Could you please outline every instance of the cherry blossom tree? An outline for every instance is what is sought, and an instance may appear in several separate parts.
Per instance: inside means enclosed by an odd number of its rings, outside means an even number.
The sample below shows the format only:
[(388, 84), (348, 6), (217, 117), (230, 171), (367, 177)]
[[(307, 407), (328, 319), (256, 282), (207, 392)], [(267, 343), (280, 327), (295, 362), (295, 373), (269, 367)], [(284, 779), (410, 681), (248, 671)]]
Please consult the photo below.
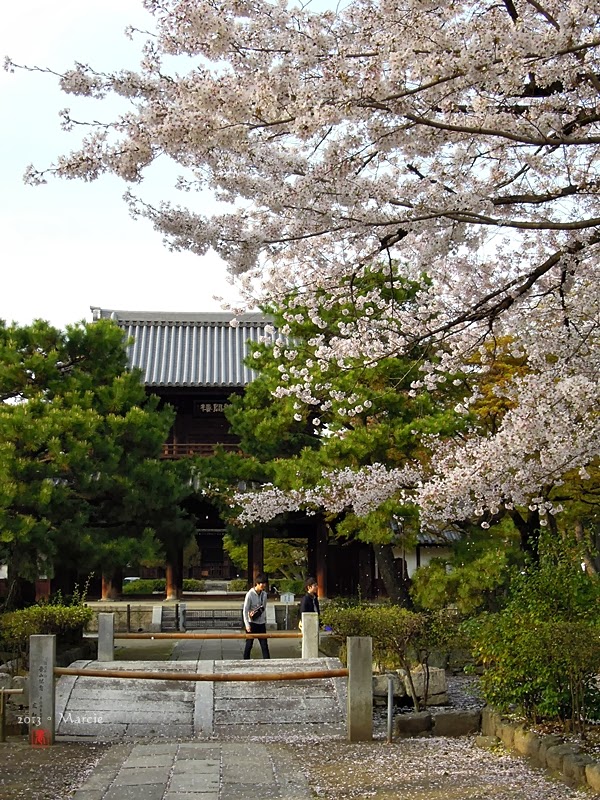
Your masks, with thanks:
[[(500, 388), (511, 405), (495, 433), (438, 442), (427, 478), (395, 474), (372, 464), (373, 482), (384, 493), (409, 485), (426, 521), (465, 518), (522, 503), (543, 517), (556, 510), (543, 488), (597, 462), (600, 434), (598, 358), (600, 209), (597, 153), (600, 142), (600, 28), (597, 3), (580, 0), (465, 0), (434, 5), (426, 0), (357, 0), (338, 13), (258, 0), (144, 0), (156, 19), (156, 31), (146, 42), (139, 71), (102, 74), (80, 63), (59, 79), (66, 92), (100, 99), (113, 93), (130, 101), (130, 111), (111, 122), (94, 123), (78, 149), (44, 170), (30, 169), (27, 178), (35, 184), (51, 175), (91, 180), (108, 171), (137, 186), (153, 163), (164, 156), (180, 167), (179, 187), (188, 193), (188, 206), (152, 205), (128, 192), (132, 212), (150, 218), (172, 247), (203, 254), (212, 249), (262, 302), (276, 304), (293, 289), (302, 293), (295, 315), (306, 314), (319, 328), (324, 308), (346, 310), (336, 337), (315, 341), (315, 356), (323, 367), (362, 358), (366, 364), (405, 352), (416, 344), (428, 349), (420, 383), (429, 387), (460, 369), (497, 337), (512, 336), (515, 357), (526, 356), (529, 370)], [(290, 371), (286, 390), (315, 408), (327, 402), (302, 369)], [(397, 305), (390, 289), (400, 277), (417, 280), (428, 275), (412, 308)], [(194, 197), (208, 189), (216, 201), (202, 214)], [(365, 480), (341, 473), (350, 493)], [(65, 110), (62, 121), (67, 130), (79, 123)]]

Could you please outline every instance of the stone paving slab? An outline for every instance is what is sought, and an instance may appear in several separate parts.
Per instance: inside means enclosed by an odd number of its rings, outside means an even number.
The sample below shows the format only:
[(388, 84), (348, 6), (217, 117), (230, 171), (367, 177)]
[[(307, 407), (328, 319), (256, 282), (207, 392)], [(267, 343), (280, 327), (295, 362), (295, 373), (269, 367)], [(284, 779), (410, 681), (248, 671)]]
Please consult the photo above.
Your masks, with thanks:
[(74, 796), (72, 800), (258, 800), (310, 800), (311, 794), (308, 785), (301, 775), (300, 766), (289, 752), (283, 756), (276, 746), (253, 742), (251, 746), (246, 743), (209, 743), (192, 741), (178, 744), (138, 743), (128, 748), (117, 746), (103, 756), (95, 771)]
[(165, 792), (165, 785), (161, 783), (156, 785), (146, 784), (139, 786), (119, 786), (109, 790), (101, 800), (163, 800)]
[[(247, 740), (263, 735), (306, 735), (310, 730), (319, 735), (345, 735), (345, 680), (327, 679), (322, 681), (232, 682), (182, 682), (155, 680), (62, 676), (57, 683), (57, 735), (119, 742), (106, 753), (83, 787), (73, 796), (75, 800), (310, 800), (312, 795), (298, 765), (289, 754), (283, 760), (273, 746)], [(338, 668), (341, 662), (328, 659), (301, 660), (297, 658), (237, 660), (240, 643), (220, 647), (230, 660), (218, 661), (205, 658), (216, 648), (204, 649), (204, 658), (199, 658), (197, 641), (179, 650), (179, 655), (195, 653), (197, 658), (164, 662), (79, 662), (76, 666), (87, 668), (216, 673), (278, 672)], [(103, 721), (81, 723), (93, 716)]]

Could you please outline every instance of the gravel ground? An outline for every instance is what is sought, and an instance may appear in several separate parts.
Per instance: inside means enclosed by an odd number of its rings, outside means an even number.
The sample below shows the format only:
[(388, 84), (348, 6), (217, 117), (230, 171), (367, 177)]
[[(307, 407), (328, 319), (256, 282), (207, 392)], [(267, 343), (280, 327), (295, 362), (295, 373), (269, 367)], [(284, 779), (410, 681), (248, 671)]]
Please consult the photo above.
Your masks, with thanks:
[(71, 742), (60, 743), (50, 748), (32, 748), (25, 737), (8, 737), (8, 741), (0, 744), (0, 800), (63, 800), (83, 784), (90, 774), (102, 755), (111, 746), (102, 744), (96, 745)]
[(302, 744), (295, 748), (296, 755), (304, 761), (306, 773), (314, 795), (322, 800), (350, 800), (356, 798), (374, 798), (378, 800), (575, 800), (590, 800), (589, 793), (572, 789), (561, 783), (551, 781), (544, 772), (532, 769), (525, 761), (511, 756), (502, 751), (492, 752), (479, 749), (472, 738), (451, 739), (430, 738), (406, 740), (389, 745), (382, 741), (368, 744), (329, 743), (325, 746)]
[[(315, 798), (319, 800), (354, 800), (358, 798), (373, 798), (377, 800), (591, 800), (590, 792), (577, 791), (551, 779), (544, 771), (532, 768), (525, 760), (509, 755), (501, 746), (492, 751), (479, 749), (472, 737), (457, 739), (433, 738), (412, 739), (386, 744), (386, 709), (377, 711), (374, 718), (375, 742), (351, 744), (342, 739), (319, 740), (297, 737), (286, 739), (261, 737), (260, 741), (273, 747), (274, 754), (280, 749), (299, 758)], [(14, 737), (0, 744), (0, 800), (67, 800), (85, 781), (109, 745), (61, 742), (49, 749), (31, 748), (24, 738)], [(448, 682), (453, 707), (474, 708), (481, 703), (477, 696), (475, 679), (462, 677)]]
[[(343, 740), (275, 740), (270, 742), (263, 737), (262, 741), (299, 759), (315, 798), (319, 800), (352, 800), (366, 798), (377, 800), (592, 800), (588, 792), (574, 790), (557, 781), (553, 781), (542, 771), (531, 768), (525, 760), (513, 757), (500, 749), (494, 752), (479, 749), (472, 738), (451, 739), (437, 738), (405, 740), (388, 745), (382, 738), (372, 743), (350, 744)], [(0, 745), (0, 800), (67, 800), (85, 781), (107, 746), (64, 742), (47, 749), (33, 749), (26, 742), (13, 740)]]

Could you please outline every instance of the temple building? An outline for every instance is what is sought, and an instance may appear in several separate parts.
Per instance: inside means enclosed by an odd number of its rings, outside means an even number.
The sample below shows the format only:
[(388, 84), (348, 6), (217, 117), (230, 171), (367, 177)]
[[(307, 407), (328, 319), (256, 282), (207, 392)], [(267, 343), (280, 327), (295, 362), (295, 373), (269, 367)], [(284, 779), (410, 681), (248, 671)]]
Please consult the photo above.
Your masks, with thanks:
[[(224, 409), (232, 394), (241, 392), (257, 375), (245, 363), (253, 345), (263, 340), (269, 320), (258, 312), (237, 316), (235, 326), (231, 325), (233, 313), (181, 313), (115, 310), (92, 307), (93, 320), (112, 319), (123, 329), (126, 338), (129, 367), (141, 370), (146, 390), (174, 407), (176, 418), (163, 450), (163, 458), (175, 459), (212, 454), (216, 445), (239, 450), (238, 440), (229, 428)], [(320, 597), (360, 594), (364, 599), (378, 594), (381, 589), (372, 546), (356, 541), (343, 542), (329, 535), (327, 527), (318, 516), (290, 515), (287, 531), (277, 533), (278, 537), (306, 538), (309, 573), (317, 576)], [(192, 577), (227, 580), (237, 577), (237, 571), (223, 549), (224, 524), (213, 507), (198, 498), (199, 507), (193, 510), (198, 521), (197, 536), (201, 561)], [(256, 574), (263, 571), (263, 533), (253, 535), (248, 547), (247, 577), (251, 581)], [(167, 599), (177, 599), (182, 593), (183, 567), (181, 556), (173, 563), (166, 563)], [(411, 573), (429, 554), (425, 551), (436, 548), (439, 543), (423, 540), (403, 561)], [(108, 580), (103, 580), (103, 597), (107, 598), (121, 589)]]

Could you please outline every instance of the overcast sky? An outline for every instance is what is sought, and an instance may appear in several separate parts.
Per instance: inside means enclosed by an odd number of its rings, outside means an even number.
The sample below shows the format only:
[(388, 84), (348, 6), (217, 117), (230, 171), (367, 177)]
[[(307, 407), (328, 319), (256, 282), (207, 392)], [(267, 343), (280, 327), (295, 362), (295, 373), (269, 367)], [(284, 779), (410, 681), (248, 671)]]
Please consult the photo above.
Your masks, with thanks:
[[(29, 164), (45, 168), (59, 155), (77, 147), (78, 135), (61, 132), (58, 113), (64, 107), (76, 110), (78, 118), (98, 116), (100, 105), (60, 93), (55, 76), (19, 71), (13, 74), (0, 71), (0, 319), (26, 324), (41, 317), (60, 327), (84, 319), (91, 320), (90, 305), (115, 309), (183, 311), (220, 310), (215, 294), (234, 300), (236, 294), (227, 280), (225, 267), (214, 254), (201, 259), (189, 253), (170, 253), (148, 221), (131, 219), (122, 197), (126, 186), (110, 176), (90, 184), (77, 181), (53, 181), (42, 187), (25, 186), (21, 177)], [(133, 43), (122, 34), (128, 24), (148, 29), (152, 18), (144, 12), (140, 0), (20, 0), (16, 3), (5, 1), (0, 4), (0, 62), (7, 54), (16, 63), (51, 67), (59, 72), (79, 60), (100, 69), (137, 68), (141, 40)], [(152, 200), (161, 195), (161, 176), (151, 185)], [(164, 185), (165, 196), (174, 196), (165, 174)]]

